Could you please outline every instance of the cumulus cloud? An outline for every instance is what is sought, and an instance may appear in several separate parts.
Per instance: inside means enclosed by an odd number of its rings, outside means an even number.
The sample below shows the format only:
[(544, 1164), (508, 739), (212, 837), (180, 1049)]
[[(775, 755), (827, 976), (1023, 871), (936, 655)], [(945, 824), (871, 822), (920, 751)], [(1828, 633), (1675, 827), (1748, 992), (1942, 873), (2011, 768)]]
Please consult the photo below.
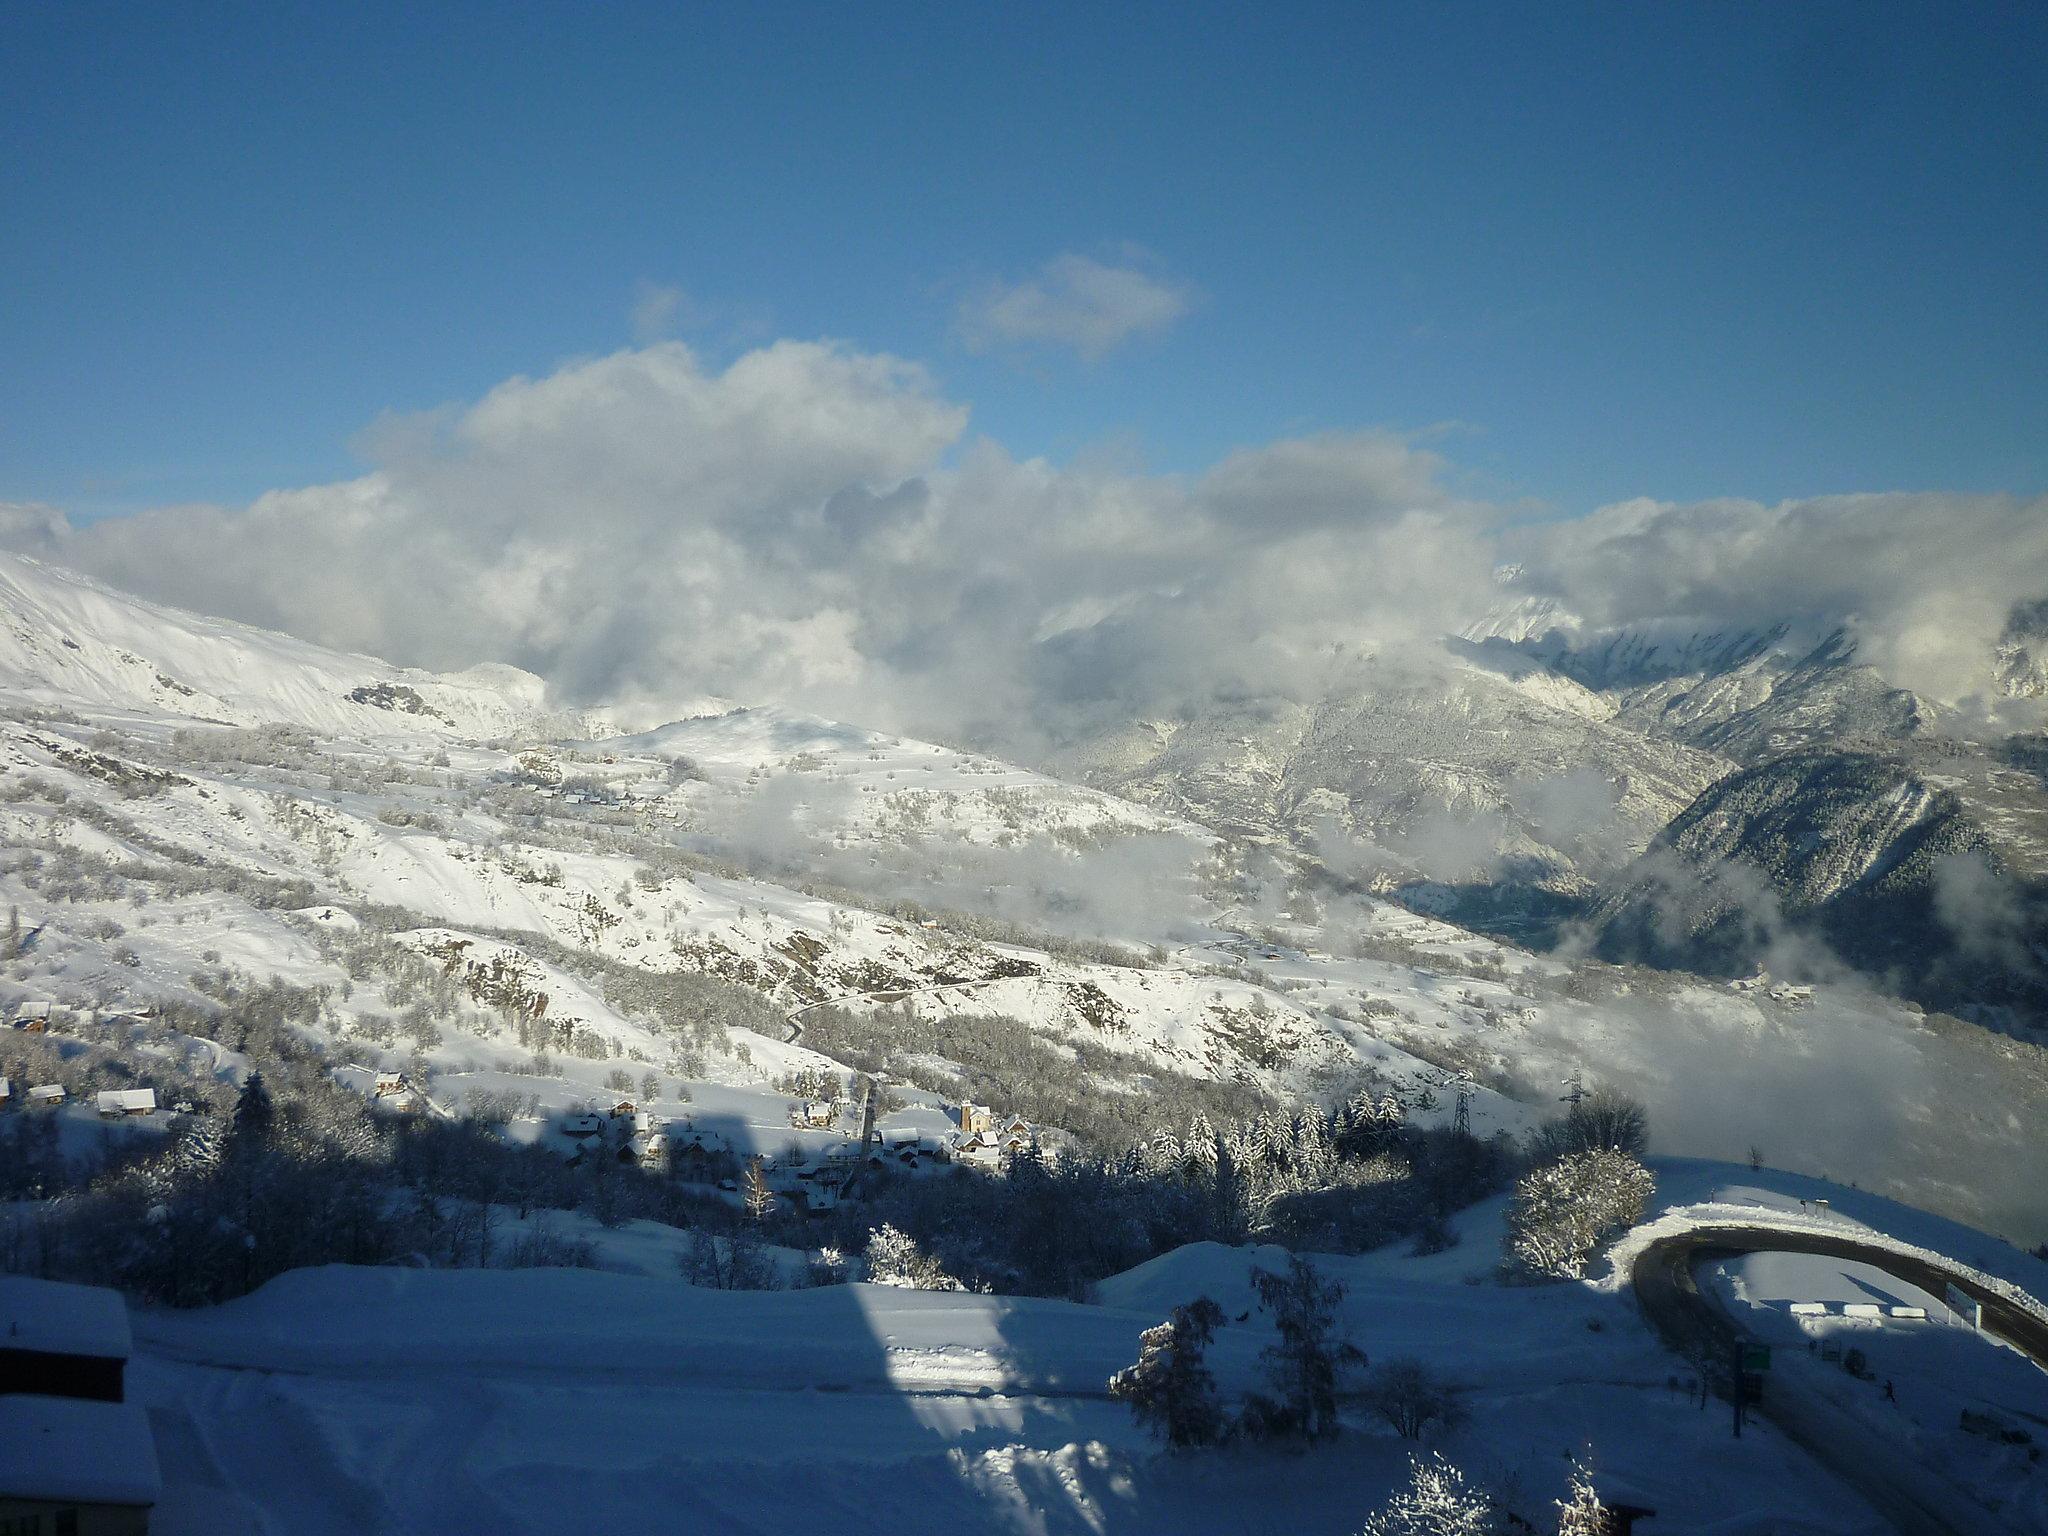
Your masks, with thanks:
[(1219, 696), (1312, 693), (1355, 658), (1427, 634), (1486, 594), (1492, 555), (1476, 510), (1444, 492), (1436, 459), (1385, 433), (1333, 434), (1245, 450), (1193, 478), (1017, 459), (989, 441), (964, 442), (968, 416), (911, 363), (828, 344), (779, 342), (714, 371), (683, 343), (665, 342), (506, 382), (466, 408), (381, 421), (362, 437), (372, 470), (354, 481), (272, 492), (245, 508), (182, 507), (93, 524), (65, 541), (61, 559), (147, 595), (292, 631), (320, 642), (443, 669), (503, 659), (543, 674), (565, 701), (606, 697), (651, 700), (704, 693), (785, 702), (872, 724), (1025, 750), (1093, 723), (1200, 707)]
[(1895, 683), (1941, 700), (1959, 700), (1986, 686), (1993, 652), (2017, 608), (2048, 595), (2048, 497), (1930, 493), (1893, 493), (1818, 497), (1769, 505), (1739, 499), (1679, 504), (1642, 499), (1605, 507), (1583, 519), (1520, 532), (1511, 542), (1523, 556), (1526, 587), (1555, 596), (1590, 628), (1679, 627), (1708, 631), (1803, 621), (1849, 629), (1862, 657)]
[[(1322, 433), (1239, 449), (1200, 475), (1156, 475), (1097, 460), (1059, 466), (968, 437), (969, 414), (913, 362), (828, 343), (774, 342), (714, 369), (682, 342), (664, 341), (509, 380), (466, 406), (376, 422), (361, 438), (370, 471), (349, 482), (277, 490), (244, 507), (173, 507), (70, 529), (53, 509), (15, 506), (0, 514), (0, 537), (144, 594), (437, 670), (505, 660), (542, 674), (563, 703), (609, 698), (650, 703), (707, 693), (772, 702), (1040, 759), (1092, 730), (1249, 700), (1314, 700), (1477, 618), (1496, 598), (1491, 568), (1519, 551), (1530, 583), (1595, 625), (1765, 623), (1793, 613), (1846, 624), (1895, 680), (1942, 694), (1980, 687), (2015, 604), (2048, 591), (2048, 501), (1926, 495), (1831, 498), (1782, 505), (1625, 503), (1576, 522), (1496, 534), (1497, 511), (1455, 496), (1453, 467), (1404, 437), (1376, 431)], [(1543, 836), (1574, 845), (1606, 834), (1600, 796), (1561, 784), (1536, 809)]]
[(1008, 346), (1052, 346), (1070, 349), (1093, 361), (1135, 337), (1164, 330), (1188, 313), (1195, 298), (1191, 289), (1152, 270), (1139, 259), (1111, 265), (1077, 253), (1056, 256), (1032, 276), (1015, 282), (995, 282), (961, 302), (955, 315), (961, 339), (973, 350), (990, 350)]

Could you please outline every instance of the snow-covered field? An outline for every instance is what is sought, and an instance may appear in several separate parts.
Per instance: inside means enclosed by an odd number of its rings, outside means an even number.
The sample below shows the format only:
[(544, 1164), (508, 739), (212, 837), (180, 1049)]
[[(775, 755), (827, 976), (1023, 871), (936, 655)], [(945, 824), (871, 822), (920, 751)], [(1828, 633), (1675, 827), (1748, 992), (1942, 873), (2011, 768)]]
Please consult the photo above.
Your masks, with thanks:
[[(1096, 1305), (848, 1286), (780, 1293), (704, 1291), (668, 1280), (576, 1271), (458, 1272), (328, 1269), (287, 1275), (246, 1300), (191, 1314), (138, 1313), (134, 1392), (150, 1406), (168, 1472), (158, 1531), (551, 1529), (567, 1508), (598, 1522), (769, 1532), (803, 1519), (852, 1518), (922, 1530), (956, 1522), (1002, 1532), (1353, 1531), (1403, 1476), (1409, 1447), (1354, 1403), (1344, 1437), (1306, 1454), (1245, 1448), (1168, 1455), (1148, 1441), (1102, 1387), (1168, 1307), (1208, 1293), (1230, 1316), (1209, 1355), (1226, 1392), (1254, 1385), (1270, 1327), (1253, 1308), (1249, 1272), (1281, 1252), (1197, 1244), (1102, 1283)], [(1588, 1459), (1608, 1496), (1655, 1507), (1668, 1531), (1870, 1533), (1883, 1523), (1764, 1426), (1732, 1441), (1722, 1412), (1697, 1408), (1626, 1295), (1587, 1285), (1519, 1288), (1493, 1279), (1502, 1212), (1496, 1202), (1460, 1217), (1461, 1245), (1442, 1255), (1321, 1257), (1318, 1268), (1349, 1286), (1341, 1321), (1374, 1360), (1416, 1356), (1463, 1388), (1470, 1419), (1431, 1445), (1540, 1512), (1562, 1492), (1571, 1454)]]

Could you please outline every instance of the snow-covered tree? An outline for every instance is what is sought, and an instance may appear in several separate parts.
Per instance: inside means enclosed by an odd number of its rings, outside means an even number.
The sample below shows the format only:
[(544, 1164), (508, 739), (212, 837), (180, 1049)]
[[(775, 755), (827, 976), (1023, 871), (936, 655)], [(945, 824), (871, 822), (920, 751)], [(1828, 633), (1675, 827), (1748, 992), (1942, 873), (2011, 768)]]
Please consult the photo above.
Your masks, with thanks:
[(1396, 1494), (1386, 1507), (1369, 1518), (1359, 1536), (1490, 1536), (1498, 1528), (1494, 1505), (1484, 1492), (1470, 1486), (1461, 1470), (1437, 1454), (1427, 1460), (1411, 1459), (1410, 1485)]
[(1159, 1434), (1173, 1447), (1209, 1445), (1220, 1439), (1226, 1420), (1217, 1397), (1214, 1379), (1205, 1362), (1205, 1349), (1225, 1317), (1220, 1307), (1206, 1296), (1175, 1308), (1168, 1320), (1142, 1333), (1139, 1360), (1111, 1378), (1107, 1386), (1112, 1396), (1129, 1403), (1139, 1423)]
[(1584, 1274), (1587, 1263), (1603, 1239), (1639, 1220), (1655, 1188), (1653, 1175), (1633, 1158), (1619, 1151), (1603, 1150), (1575, 1154), (1530, 1172), (1517, 1182), (1504, 1243), (1510, 1259), (1530, 1273), (1551, 1278), (1577, 1278)]
[(1574, 1460), (1568, 1498), (1558, 1501), (1558, 1536), (1606, 1536), (1610, 1528), (1608, 1511), (1593, 1485), (1590, 1473), (1584, 1465)]
[(176, 1168), (181, 1176), (195, 1179), (209, 1176), (221, 1165), (226, 1135), (218, 1121), (204, 1117), (193, 1119), (185, 1128), (174, 1148), (173, 1157)]
[(744, 1174), (743, 1195), (748, 1215), (758, 1222), (766, 1219), (775, 1207), (776, 1195), (767, 1182), (764, 1160), (757, 1155), (748, 1161)]
[(870, 1234), (865, 1256), (870, 1279), (879, 1284), (926, 1290), (958, 1291), (964, 1288), (951, 1276), (907, 1234), (887, 1222)]

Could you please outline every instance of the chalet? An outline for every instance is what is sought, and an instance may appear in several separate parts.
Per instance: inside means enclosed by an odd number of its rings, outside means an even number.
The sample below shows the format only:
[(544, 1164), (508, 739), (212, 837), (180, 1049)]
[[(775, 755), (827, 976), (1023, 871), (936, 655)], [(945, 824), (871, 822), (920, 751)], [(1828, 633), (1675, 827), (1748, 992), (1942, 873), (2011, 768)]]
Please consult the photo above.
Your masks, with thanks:
[(961, 1160), (979, 1166), (992, 1167), (1000, 1165), (1003, 1150), (1000, 1142), (993, 1131), (984, 1131), (964, 1141), (957, 1152)]
[(28, 1103), (31, 1108), (51, 1108), (62, 1104), (66, 1097), (66, 1091), (61, 1085), (47, 1084), (31, 1086), (28, 1091)]
[(14, 1028), (34, 1033), (47, 1032), (54, 1006), (48, 999), (30, 999), (17, 1004), (12, 1015), (11, 1022)]
[(123, 1402), (123, 1377), (131, 1340), (126, 1304), (111, 1290), (0, 1275), (0, 1532), (56, 1532), (84, 1536), (145, 1536), (161, 1482), (148, 1416), (141, 1405)]
[(12, 1102), (12, 1087), (9, 1079), (4, 1076), (0, 1076), (0, 1105), (5, 1105)]
[(561, 1128), (564, 1134), (579, 1139), (601, 1134), (605, 1127), (605, 1118), (594, 1113), (587, 1112), (571, 1117), (564, 1121)]
[(96, 1095), (97, 1110), (102, 1117), (111, 1119), (134, 1115), (153, 1114), (157, 1108), (155, 1091), (150, 1088), (103, 1090)]
[(789, 1117), (792, 1127), (800, 1129), (806, 1128), (821, 1129), (831, 1128), (837, 1121), (837, 1105), (826, 1101), (811, 1101), (791, 1106)]
[(819, 1178), (814, 1178), (796, 1190), (795, 1195), (805, 1210), (834, 1210), (840, 1203), (840, 1184)]
[(680, 1147), (697, 1147), (709, 1152), (726, 1153), (732, 1149), (726, 1138), (716, 1133), (703, 1130), (687, 1123), (669, 1128), (668, 1135), (671, 1142)]
[(30, 1393), (111, 1402), (122, 1401), (125, 1364), (132, 1347), (127, 1308), (118, 1292), (101, 1288), (0, 1274), (0, 1394)]
[(620, 1100), (610, 1111), (610, 1118), (617, 1119), (636, 1119), (639, 1113), (637, 1106), (630, 1101)]
[(0, 1532), (68, 1532), (76, 1536), (145, 1536), (162, 1481), (147, 1411), (140, 1404), (92, 1402), (60, 1397), (18, 1395), (0, 1397)]
[(372, 1095), (379, 1098), (401, 1094), (404, 1090), (404, 1082), (401, 1074), (394, 1071), (381, 1071), (376, 1074)]
[(686, 1125), (679, 1128), (673, 1126), (665, 1134), (665, 1148), (670, 1168), (680, 1173), (701, 1176), (712, 1168), (726, 1166), (731, 1161), (732, 1149), (724, 1137)]

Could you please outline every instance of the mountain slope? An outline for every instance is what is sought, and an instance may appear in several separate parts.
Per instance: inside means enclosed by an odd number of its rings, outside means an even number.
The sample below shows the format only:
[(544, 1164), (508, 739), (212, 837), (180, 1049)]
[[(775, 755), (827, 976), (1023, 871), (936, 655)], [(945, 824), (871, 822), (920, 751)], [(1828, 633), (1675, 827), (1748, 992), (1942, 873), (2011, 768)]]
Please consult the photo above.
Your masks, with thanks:
[(0, 552), (0, 690), (50, 705), (118, 710), (240, 725), (286, 722), (317, 730), (376, 735), (458, 735), (485, 738), (522, 734), (607, 734), (635, 723), (611, 711), (560, 711), (550, 708), (541, 679), (511, 667), (490, 664), (445, 677), (328, 650), (277, 633), (149, 603), (32, 558)]
[(1892, 978), (1912, 995), (1950, 1009), (2000, 1003), (2037, 1013), (2048, 1000), (2041, 962), (2048, 947), (2048, 785), (2039, 754), (2019, 742), (1998, 750), (1956, 746), (1854, 752), (1813, 750), (1783, 754), (1731, 776), (1706, 790), (1607, 891), (1595, 913), (1602, 955), (1719, 974), (1743, 973), (1784, 953), (1799, 938), (1819, 939), (1835, 955), (1871, 975)]
[(1138, 723), (1070, 747), (1059, 759), (1064, 770), (1117, 793), (1236, 833), (1276, 841), (1380, 892), (1430, 885), (1436, 909), (1474, 920), (1459, 894), (1477, 895), (1495, 921), (1518, 904), (1581, 893), (1646, 845), (1655, 832), (1731, 765), (1683, 743), (1651, 739), (1618, 722), (1614, 703), (1514, 652), (1450, 640), (1444, 647), (1377, 659), (1362, 667), (1343, 692), (1309, 703), (1270, 699), (1221, 707), (1194, 719)]
[(1740, 629), (1702, 628), (1678, 621), (1659, 627), (1592, 630), (1555, 604), (1524, 598), (1505, 605), (1466, 635), (1489, 651), (1512, 651), (1579, 683), (1610, 703), (1617, 723), (1644, 734), (1680, 742), (1742, 762), (1757, 762), (1778, 753), (1863, 739), (1909, 740), (1938, 724), (1942, 708), (1892, 684), (1858, 657), (1855, 641), (1841, 625), (1787, 620)]

